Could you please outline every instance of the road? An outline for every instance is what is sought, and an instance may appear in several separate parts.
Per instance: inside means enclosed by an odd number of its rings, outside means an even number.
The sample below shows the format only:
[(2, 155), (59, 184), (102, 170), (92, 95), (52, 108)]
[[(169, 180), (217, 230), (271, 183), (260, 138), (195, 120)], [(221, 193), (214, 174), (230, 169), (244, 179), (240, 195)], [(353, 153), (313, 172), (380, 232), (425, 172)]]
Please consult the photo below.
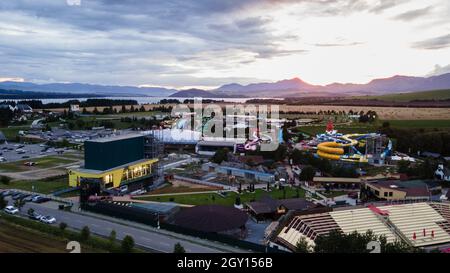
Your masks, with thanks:
[[(117, 234), (117, 239), (122, 240), (127, 234), (133, 237), (137, 245), (159, 252), (169, 253), (173, 252), (174, 245), (179, 242), (185, 249), (187, 253), (211, 253), (240, 252), (245, 251), (227, 246), (219, 247), (215, 243), (191, 237), (176, 238), (170, 235), (153, 231), (151, 227), (141, 228), (139, 224), (129, 223), (131, 226), (118, 222), (113, 222), (92, 216), (79, 214), (79, 213), (63, 211), (57, 209), (57, 203), (51, 202), (42, 204), (28, 203), (21, 209), (21, 215), (25, 217), (29, 208), (33, 208), (38, 213), (44, 215), (51, 215), (57, 219), (56, 226), (61, 222), (65, 222), (69, 228), (80, 230), (85, 226), (89, 227), (90, 231), (94, 234), (102, 236), (108, 236), (113, 229)], [(12, 205), (12, 200), (8, 202)]]

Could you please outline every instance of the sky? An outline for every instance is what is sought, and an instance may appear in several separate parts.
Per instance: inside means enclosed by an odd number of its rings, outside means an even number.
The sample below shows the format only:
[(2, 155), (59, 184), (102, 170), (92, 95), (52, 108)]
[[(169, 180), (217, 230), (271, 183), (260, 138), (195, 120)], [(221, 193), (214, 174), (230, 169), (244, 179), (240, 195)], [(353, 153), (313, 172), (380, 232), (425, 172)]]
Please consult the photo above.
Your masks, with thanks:
[(38, 0), (0, 0), (0, 81), (11, 80), (41, 83), (58, 82), (74, 82), (110, 85), (157, 86), (175, 88), (197, 87), (211, 89), (227, 83), (247, 84), (257, 82), (270, 82), (297, 77), (311, 84), (329, 84), (335, 82), (365, 83), (373, 79), (397, 75), (428, 76), (450, 72), (450, 1), (446, 0), (211, 0)]

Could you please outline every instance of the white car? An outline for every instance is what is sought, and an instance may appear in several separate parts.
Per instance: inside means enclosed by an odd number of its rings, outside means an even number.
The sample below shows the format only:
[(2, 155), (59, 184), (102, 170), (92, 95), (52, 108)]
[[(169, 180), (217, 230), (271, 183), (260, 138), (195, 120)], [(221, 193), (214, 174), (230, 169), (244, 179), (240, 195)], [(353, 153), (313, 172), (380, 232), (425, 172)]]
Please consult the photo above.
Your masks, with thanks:
[(20, 211), (18, 209), (13, 206), (9, 206), (5, 207), (4, 211), (9, 214), (16, 214)]
[(52, 224), (56, 222), (56, 219), (54, 217), (50, 216), (44, 216), (40, 218), (40, 221), (47, 224)]

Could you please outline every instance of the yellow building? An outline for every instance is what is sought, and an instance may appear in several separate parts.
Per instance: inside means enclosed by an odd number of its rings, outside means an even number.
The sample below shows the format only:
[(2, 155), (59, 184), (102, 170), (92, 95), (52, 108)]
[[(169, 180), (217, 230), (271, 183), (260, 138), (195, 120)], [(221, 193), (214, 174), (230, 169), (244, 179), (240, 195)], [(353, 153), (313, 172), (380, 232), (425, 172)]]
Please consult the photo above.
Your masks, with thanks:
[(69, 169), (69, 186), (74, 187), (80, 186), (80, 178), (89, 178), (100, 179), (103, 181), (105, 188), (119, 187), (119, 186), (133, 182), (146, 179), (151, 177), (154, 171), (152, 167), (159, 159), (144, 159), (136, 161), (130, 163), (113, 168), (104, 171), (80, 168), (74, 169)]

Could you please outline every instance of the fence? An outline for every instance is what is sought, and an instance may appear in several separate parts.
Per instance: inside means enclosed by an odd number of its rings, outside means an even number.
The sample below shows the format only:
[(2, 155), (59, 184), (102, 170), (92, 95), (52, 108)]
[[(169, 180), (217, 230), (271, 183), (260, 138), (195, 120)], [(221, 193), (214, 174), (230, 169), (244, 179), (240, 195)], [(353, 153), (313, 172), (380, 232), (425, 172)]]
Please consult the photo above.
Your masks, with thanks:
[[(137, 222), (155, 227), (158, 225), (157, 214), (148, 211), (144, 209), (107, 203), (100, 202), (93, 205), (86, 204), (81, 206), (81, 209), (122, 219)], [(224, 243), (233, 246), (258, 252), (277, 253), (286, 253), (286, 252), (278, 249), (246, 241), (240, 240), (230, 236), (222, 234), (203, 232), (163, 222), (160, 224), (160, 228), (169, 231), (208, 240)]]

